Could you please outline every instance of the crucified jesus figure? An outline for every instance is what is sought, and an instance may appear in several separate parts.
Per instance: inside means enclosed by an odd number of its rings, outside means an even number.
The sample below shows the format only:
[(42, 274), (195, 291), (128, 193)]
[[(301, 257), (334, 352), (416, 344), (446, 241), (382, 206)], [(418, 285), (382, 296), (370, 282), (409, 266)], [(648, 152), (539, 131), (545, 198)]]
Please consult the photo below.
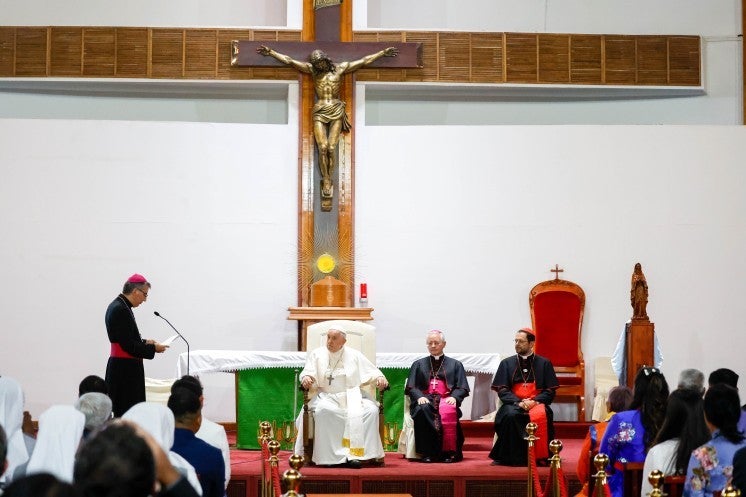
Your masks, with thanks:
[(398, 48), (390, 47), (357, 60), (333, 63), (326, 53), (320, 50), (314, 50), (311, 54), (308, 62), (299, 61), (273, 50), (266, 46), (261, 46), (256, 49), (259, 54), (272, 57), (283, 63), (312, 76), (317, 99), (312, 111), (315, 142), (317, 146), (321, 176), (321, 190), (322, 210), (327, 211), (331, 210), (331, 200), (333, 196), (333, 182), (332, 175), (335, 169), (335, 154), (341, 133), (351, 130), (351, 125), (345, 110), (345, 102), (340, 99), (340, 90), (343, 74), (351, 73), (372, 63), (382, 57), (395, 57), (398, 53)]

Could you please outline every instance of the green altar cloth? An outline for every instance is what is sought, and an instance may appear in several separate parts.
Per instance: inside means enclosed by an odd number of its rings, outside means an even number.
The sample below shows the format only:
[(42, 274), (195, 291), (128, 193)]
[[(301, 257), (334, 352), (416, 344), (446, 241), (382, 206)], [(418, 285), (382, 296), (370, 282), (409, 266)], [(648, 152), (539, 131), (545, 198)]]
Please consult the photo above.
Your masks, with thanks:
[[(303, 393), (295, 387), (295, 376), (299, 373), (301, 368), (278, 367), (237, 371), (236, 401), (237, 441), (236, 446), (240, 449), (259, 449), (258, 439), (261, 434), (259, 426), (263, 420), (272, 423), (274, 436), (281, 444), (281, 450), (292, 450), (296, 436), (295, 419), (302, 409)], [(384, 411), (386, 431), (384, 450), (389, 451), (396, 451), (403, 420), (404, 389), (409, 370), (402, 368), (380, 368), (388, 380), (391, 388), (384, 395)]]

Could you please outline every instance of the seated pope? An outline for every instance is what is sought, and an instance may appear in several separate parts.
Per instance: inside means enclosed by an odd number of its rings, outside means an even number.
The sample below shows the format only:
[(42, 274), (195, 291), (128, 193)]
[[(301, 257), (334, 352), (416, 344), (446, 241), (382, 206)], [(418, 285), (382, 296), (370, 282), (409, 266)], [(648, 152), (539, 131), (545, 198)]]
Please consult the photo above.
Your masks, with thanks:
[(446, 344), (444, 333), (436, 329), (427, 333), (426, 344), (430, 355), (414, 362), (410, 369), (405, 390), (410, 399), (410, 412), (414, 426), (416, 452), (420, 455), (422, 462), (457, 462), (463, 459), (462, 449), (465, 440), (459, 421), (461, 414), (460, 405), (469, 394), (469, 388), (463, 364), (459, 361), (444, 355), (443, 351)]
[(534, 354), (535, 332), (529, 328), (523, 328), (515, 334), (514, 345), (516, 354), (501, 360), (492, 383), (492, 389), (496, 391), (502, 403), (495, 417), (494, 428), (497, 439), (489, 455), (495, 465), (526, 466), (528, 461), (528, 451), (526, 437), (526, 425), (530, 422), (537, 424), (535, 450), (535, 458), (538, 463), (544, 463), (549, 455), (549, 442), (554, 438), (553, 421), (553, 412), (550, 407), (559, 384), (553, 367), (549, 359)]
[[(313, 411), (314, 427), (314, 444), (312, 462), (322, 465), (333, 465), (346, 464), (351, 467), (360, 467), (365, 462), (383, 458), (384, 452), (379, 431), (378, 403), (367, 395), (363, 386), (372, 385), (381, 390), (388, 387), (388, 383), (382, 372), (359, 351), (346, 346), (346, 331), (339, 329), (330, 328), (327, 333), (326, 345), (308, 352), (305, 366), (300, 374), (301, 384), (312, 396), (308, 407)], [(300, 435), (296, 440), (295, 453), (303, 454), (303, 441)], [(298, 433), (302, 433), (302, 414), (298, 420)]]

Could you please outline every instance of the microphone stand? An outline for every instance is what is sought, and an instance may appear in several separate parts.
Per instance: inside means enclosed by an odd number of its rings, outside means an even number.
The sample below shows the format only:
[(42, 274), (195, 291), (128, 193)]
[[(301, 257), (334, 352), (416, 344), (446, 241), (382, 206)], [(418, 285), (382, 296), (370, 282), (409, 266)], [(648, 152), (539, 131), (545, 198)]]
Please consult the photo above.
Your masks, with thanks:
[(183, 340), (187, 347), (187, 375), (191, 374), (190, 373), (190, 347), (188, 342), (185, 338), (166, 318), (161, 315), (156, 311), (154, 311), (154, 315), (164, 320), (176, 333), (179, 337)]

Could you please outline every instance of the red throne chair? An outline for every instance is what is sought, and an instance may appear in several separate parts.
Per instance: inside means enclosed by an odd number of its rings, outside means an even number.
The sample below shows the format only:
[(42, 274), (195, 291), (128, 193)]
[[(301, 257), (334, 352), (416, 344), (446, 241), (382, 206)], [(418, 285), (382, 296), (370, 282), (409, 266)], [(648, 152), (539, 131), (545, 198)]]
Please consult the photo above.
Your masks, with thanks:
[(585, 301), (585, 294), (580, 286), (570, 281), (559, 279), (559, 270), (557, 270), (555, 279), (542, 282), (536, 285), (531, 289), (529, 297), (532, 325), (536, 332), (535, 353), (550, 359), (556, 371), (560, 385), (554, 403), (574, 403), (577, 407), (577, 421), (585, 421), (585, 365), (581, 348), (581, 335)]

